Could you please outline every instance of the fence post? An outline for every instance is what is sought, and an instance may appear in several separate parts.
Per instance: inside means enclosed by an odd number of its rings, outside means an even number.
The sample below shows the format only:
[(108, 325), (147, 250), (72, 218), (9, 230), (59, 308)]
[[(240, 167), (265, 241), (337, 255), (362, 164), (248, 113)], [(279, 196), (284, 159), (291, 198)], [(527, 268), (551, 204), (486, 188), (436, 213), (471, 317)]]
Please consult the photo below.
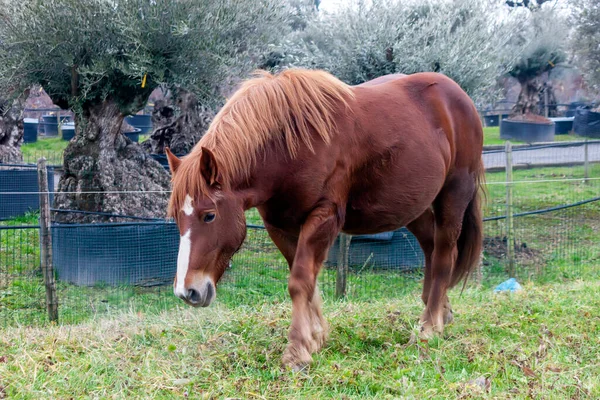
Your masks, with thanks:
[(349, 249), (351, 240), (351, 236), (344, 233), (340, 233), (339, 238), (339, 243), (337, 263), (336, 286), (336, 297), (341, 298), (346, 295), (347, 283), (347, 278), (349, 258)]
[(38, 172), (39, 197), (40, 211), (40, 240), (41, 246), (40, 250), (41, 264), (46, 293), (46, 302), (49, 320), (58, 322), (58, 303), (52, 259), (52, 242), (50, 225), (50, 210), (48, 181), (46, 159), (43, 157), (38, 160), (37, 166)]
[(506, 159), (506, 224), (507, 246), (507, 252), (508, 270), (510, 277), (514, 276), (515, 269), (514, 252), (514, 235), (513, 212), (513, 191), (512, 193), (513, 185), (512, 186), (513, 178), (512, 174), (513, 170), (513, 162), (512, 145), (510, 141), (506, 141), (505, 149)]
[(588, 144), (588, 140), (586, 137), (584, 145), (584, 182), (587, 184), (589, 180), (589, 161)]

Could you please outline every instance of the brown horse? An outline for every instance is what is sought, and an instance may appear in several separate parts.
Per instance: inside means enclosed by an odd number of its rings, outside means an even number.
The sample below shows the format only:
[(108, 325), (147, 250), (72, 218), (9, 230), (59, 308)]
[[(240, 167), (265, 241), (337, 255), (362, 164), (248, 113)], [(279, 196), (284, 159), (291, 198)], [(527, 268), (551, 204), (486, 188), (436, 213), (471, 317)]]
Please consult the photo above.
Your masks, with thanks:
[(483, 137), (479, 116), (470, 98), (455, 82), (440, 74), (422, 73), (406, 76), (388, 76), (354, 87), (348, 86), (326, 72), (294, 69), (275, 75), (266, 73), (245, 82), (217, 115), (206, 134), (188, 156), (180, 160), (167, 151), (173, 178), (173, 189), (169, 211), (177, 222), (181, 236), (174, 293), (192, 306), (208, 306), (215, 297), (215, 287), (225, 270), (231, 257), (241, 246), (246, 234), (244, 210), (258, 208), (270, 236), (288, 262), (291, 270), (288, 286), (292, 302), (292, 319), (288, 345), (283, 356), (283, 363), (297, 369), (312, 361), (311, 354), (324, 344), (328, 328), (322, 314), (317, 277), (331, 245), (340, 231), (352, 234), (369, 234), (392, 230), (405, 226), (417, 237), (424, 252), (426, 261), (422, 299), (426, 306), (420, 320), (422, 338), (429, 338), (453, 319), (446, 291), (461, 281), (479, 261), (482, 243), (482, 221), (479, 203), (479, 186), (484, 171), (481, 158)]

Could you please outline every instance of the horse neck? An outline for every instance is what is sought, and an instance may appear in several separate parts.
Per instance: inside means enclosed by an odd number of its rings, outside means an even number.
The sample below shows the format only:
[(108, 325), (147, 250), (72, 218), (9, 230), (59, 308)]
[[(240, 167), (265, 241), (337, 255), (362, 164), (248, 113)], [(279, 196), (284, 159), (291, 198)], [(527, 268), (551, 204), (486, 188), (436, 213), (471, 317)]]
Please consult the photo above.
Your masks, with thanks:
[(276, 193), (276, 189), (287, 174), (287, 170), (281, 156), (272, 155), (268, 155), (258, 157), (258, 162), (250, 170), (247, 179), (234, 180), (231, 184), (232, 191), (244, 201), (244, 207), (246, 210), (252, 208), (257, 207), (267, 202)]

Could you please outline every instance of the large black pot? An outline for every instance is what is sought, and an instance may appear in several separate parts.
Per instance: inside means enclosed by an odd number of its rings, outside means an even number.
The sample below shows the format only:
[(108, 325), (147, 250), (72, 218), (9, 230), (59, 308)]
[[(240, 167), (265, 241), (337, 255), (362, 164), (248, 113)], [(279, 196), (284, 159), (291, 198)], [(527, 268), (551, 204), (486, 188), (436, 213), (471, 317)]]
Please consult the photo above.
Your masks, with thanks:
[(73, 122), (68, 122), (61, 126), (62, 138), (63, 140), (70, 141), (75, 135), (75, 126)]
[(151, 132), (153, 126), (150, 115), (139, 115), (135, 115), (127, 116), (125, 119), (128, 124), (135, 128), (141, 129), (140, 130), (139, 134), (143, 135)]
[(550, 118), (555, 124), (555, 134), (568, 134), (572, 131), (573, 127), (573, 125), (574, 117), (559, 117), (557, 118)]
[(577, 109), (573, 124), (573, 129), (576, 134), (582, 136), (594, 138), (600, 138), (600, 113), (596, 112), (592, 112), (591, 110), (584, 108)]
[[(349, 252), (349, 266), (356, 270), (364, 268), (370, 270), (393, 269), (408, 270), (422, 268), (424, 264), (424, 256), (417, 240), (405, 227), (398, 230), (372, 235), (362, 235), (352, 236)], [(329, 252), (327, 262), (330, 265), (335, 265), (337, 261), (339, 245), (339, 237), (334, 243)]]
[(123, 134), (127, 137), (134, 142), (139, 142), (139, 135), (141, 134), (141, 130), (138, 128), (137, 127), (134, 131), (128, 132), (124, 132)]
[[(58, 136), (59, 119), (57, 115), (43, 115), (42, 118), (44, 130), (44, 135), (48, 137), (54, 137)], [(60, 123), (64, 124), (65, 123), (70, 122), (71, 118), (69, 115), (60, 116)]]
[(175, 275), (179, 241), (179, 233), (176, 224), (163, 222), (150, 223), (74, 224), (53, 225), (52, 230), (52, 239), (53, 264), (59, 280), (86, 286), (105, 284), (113, 286), (124, 284), (146, 286), (171, 284)]
[(494, 127), (499, 126), (500, 115), (485, 115), (484, 118), (485, 126), (488, 127)]
[(566, 112), (565, 116), (568, 117), (573, 117), (576, 115), (576, 111), (578, 108), (585, 107), (586, 103), (582, 102), (572, 102), (574, 103), (570, 103)]
[(39, 121), (34, 118), (24, 118), (24, 130), (23, 143), (33, 143), (37, 141), (38, 137), (38, 133)]
[(538, 123), (519, 121), (514, 121), (506, 119), (502, 119), (500, 126), (500, 139), (520, 141), (528, 143), (541, 142), (550, 142), (554, 141), (555, 131), (555, 125), (553, 122), (549, 123)]
[[(34, 165), (30, 166), (26, 165), (18, 166), (14, 166), (3, 164), (0, 167), (0, 220), (11, 219), (22, 215), (30, 211), (34, 211), (39, 209), (39, 195), (37, 167)], [(53, 192), (54, 184), (54, 170), (48, 167), (48, 183), (50, 191)], [(51, 192), (51, 202), (53, 198), (53, 194)]]

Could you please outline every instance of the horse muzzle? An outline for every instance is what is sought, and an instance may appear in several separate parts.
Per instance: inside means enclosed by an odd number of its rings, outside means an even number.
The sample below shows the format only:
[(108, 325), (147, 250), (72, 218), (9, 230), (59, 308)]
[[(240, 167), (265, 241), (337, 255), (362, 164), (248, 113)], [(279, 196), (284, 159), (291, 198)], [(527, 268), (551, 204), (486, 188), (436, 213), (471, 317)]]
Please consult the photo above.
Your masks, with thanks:
[(216, 296), (215, 287), (211, 280), (205, 279), (201, 284), (196, 286), (192, 285), (181, 290), (177, 288), (174, 289), (175, 295), (183, 300), (185, 303), (194, 307), (205, 307), (209, 306)]

